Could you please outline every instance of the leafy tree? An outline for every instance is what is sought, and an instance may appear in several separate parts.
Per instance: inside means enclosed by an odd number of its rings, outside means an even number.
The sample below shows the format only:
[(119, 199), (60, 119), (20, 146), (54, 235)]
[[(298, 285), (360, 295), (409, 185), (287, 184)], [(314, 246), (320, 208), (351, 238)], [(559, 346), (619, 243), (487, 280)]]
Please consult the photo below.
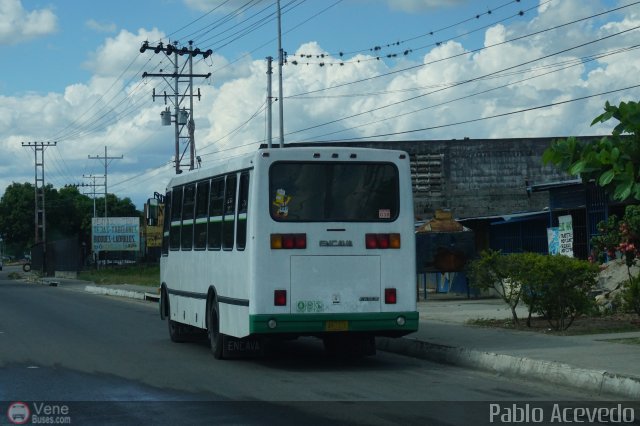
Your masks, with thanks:
[(487, 290), (491, 289), (495, 291), (511, 309), (513, 323), (518, 325), (519, 321), (517, 314), (516, 309), (520, 299), (522, 287), (514, 278), (518, 265), (514, 262), (509, 260), (511, 256), (502, 255), (501, 251), (488, 250), (482, 252), (479, 259), (473, 261), (470, 266), (470, 281), (471, 285), (482, 290)]
[[(133, 203), (130, 198), (126, 197), (122, 199), (119, 198), (113, 194), (108, 194), (107, 197), (108, 209), (108, 213), (107, 211), (109, 217), (133, 217), (140, 216), (141, 212), (138, 211)], [(98, 205), (104, 206), (104, 198), (102, 198), (102, 204), (98, 201)], [(100, 213), (97, 214), (100, 216)]]
[(573, 137), (553, 141), (551, 145), (543, 154), (543, 160), (545, 164), (551, 163), (572, 175), (580, 175), (584, 181), (594, 181), (612, 194), (615, 199), (623, 201), (632, 198), (640, 201), (640, 103), (633, 102), (622, 102), (617, 106), (611, 105), (607, 101), (604, 108), (605, 112), (594, 119), (590, 125), (604, 123), (613, 118), (619, 122), (613, 129), (611, 136), (605, 136), (598, 140), (589, 142), (583, 142)]
[(0, 230), (6, 243), (8, 252), (20, 257), (25, 250), (33, 244), (34, 240), (34, 215), (35, 197), (33, 185), (26, 183), (22, 184), (14, 182), (7, 187), (0, 201)]
[[(78, 189), (74, 187), (67, 187), (57, 190), (50, 185), (45, 185), (46, 230), (48, 241), (78, 236), (82, 240), (88, 242), (91, 232), (91, 221), (93, 214), (93, 201), (87, 196), (79, 193)], [(33, 185), (28, 183), (21, 184), (13, 183), (7, 187), (4, 194), (0, 200), (0, 231), (7, 243), (8, 251), (20, 255), (34, 244), (34, 223), (35, 189)], [(141, 215), (129, 198), (120, 199), (113, 194), (108, 194), (108, 216), (136, 217)], [(97, 212), (98, 216), (102, 216), (104, 203), (104, 198), (96, 200)]]

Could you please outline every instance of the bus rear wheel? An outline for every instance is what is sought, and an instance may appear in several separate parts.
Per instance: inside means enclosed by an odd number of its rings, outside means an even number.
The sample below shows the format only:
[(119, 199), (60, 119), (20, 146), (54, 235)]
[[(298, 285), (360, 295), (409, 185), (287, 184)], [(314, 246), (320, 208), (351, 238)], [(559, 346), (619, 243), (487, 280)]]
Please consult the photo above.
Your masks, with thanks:
[(216, 359), (223, 359), (223, 348), (224, 336), (219, 330), (219, 317), (217, 308), (215, 304), (216, 303), (212, 303), (209, 314), (208, 332), (211, 350), (213, 354)]

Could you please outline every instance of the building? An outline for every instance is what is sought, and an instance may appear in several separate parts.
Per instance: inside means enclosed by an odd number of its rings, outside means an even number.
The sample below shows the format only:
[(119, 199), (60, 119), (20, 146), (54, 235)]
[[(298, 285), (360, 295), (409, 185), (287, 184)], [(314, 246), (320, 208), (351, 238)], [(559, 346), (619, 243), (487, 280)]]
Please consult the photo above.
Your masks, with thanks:
[[(349, 146), (404, 150), (410, 155), (416, 221), (432, 218), (438, 208), (451, 210), (458, 221), (474, 231), (477, 254), (484, 249), (500, 250), (504, 253), (529, 252), (548, 253), (547, 228), (558, 226), (558, 216), (572, 216), (574, 235), (574, 256), (586, 259), (590, 252), (589, 241), (597, 232), (597, 224), (612, 214), (622, 212), (623, 206), (610, 201), (602, 189), (592, 185), (586, 185), (551, 165), (545, 166), (542, 161), (542, 155), (554, 139), (563, 138), (546, 138), (471, 139), (370, 142), (326, 142), (318, 145)], [(587, 141), (599, 139), (600, 135), (580, 138)]]

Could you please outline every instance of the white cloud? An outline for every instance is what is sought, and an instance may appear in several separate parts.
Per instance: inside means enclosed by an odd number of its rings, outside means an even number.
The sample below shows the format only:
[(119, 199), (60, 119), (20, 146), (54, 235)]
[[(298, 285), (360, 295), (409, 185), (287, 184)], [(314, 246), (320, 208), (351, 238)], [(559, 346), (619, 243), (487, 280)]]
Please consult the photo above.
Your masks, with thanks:
[(449, 0), (445, 1), (439, 0), (385, 0), (387, 3), (390, 9), (402, 11), (410, 13), (427, 10), (447, 8), (461, 5), (467, 3), (472, 3), (468, 0)]
[[(107, 38), (103, 45), (99, 46), (95, 52), (91, 53), (89, 59), (85, 62), (84, 66), (98, 76), (117, 77), (125, 70), (131, 70), (137, 72), (138, 68), (131, 66), (132, 60), (137, 60), (139, 64), (146, 62), (154, 55), (154, 51), (148, 50), (142, 56), (139, 49), (144, 41), (153, 41), (163, 39), (164, 34), (156, 29), (150, 31), (141, 29), (135, 34), (125, 30), (121, 30), (116, 36)], [(124, 78), (130, 78), (132, 75), (125, 75)], [(156, 56), (164, 56), (164, 53), (162, 53)]]
[[(640, 97), (638, 89), (502, 117), (449, 126), (454, 124), (568, 100), (634, 85), (640, 70), (640, 50), (631, 50), (586, 63), (580, 57), (635, 45), (636, 32), (591, 45), (586, 49), (568, 52), (518, 67), (516, 66), (550, 54), (639, 24), (638, 14), (625, 12), (587, 25), (579, 24), (470, 54), (464, 40), (447, 42), (419, 56), (414, 53), (397, 63), (378, 60), (365, 54), (345, 59), (347, 64), (330, 66), (331, 58), (321, 68), (313, 58), (308, 65), (286, 65), (284, 70), (286, 142), (305, 140), (327, 140), (399, 133), (375, 139), (394, 140), (533, 137), (599, 134), (610, 132), (609, 126), (590, 127), (591, 119), (601, 113), (605, 100), (615, 103)], [(12, 179), (32, 182), (33, 159), (19, 141), (45, 140), (57, 134), (66, 135), (57, 146), (46, 151), (53, 168), (46, 175), (57, 185), (81, 179), (82, 174), (103, 174), (99, 162), (87, 160), (87, 155), (103, 154), (107, 144), (110, 154), (125, 156), (110, 166), (110, 187), (120, 196), (130, 196), (138, 205), (156, 191), (162, 191), (173, 170), (170, 162), (174, 154), (174, 128), (160, 126), (160, 113), (165, 107), (162, 99), (151, 100), (152, 90), (165, 91), (163, 78), (141, 79), (141, 72), (170, 71), (172, 66), (163, 53), (138, 52), (142, 42), (162, 39), (164, 34), (157, 30), (140, 30), (135, 33), (124, 31), (106, 39), (85, 62), (93, 77), (85, 84), (69, 85), (63, 93), (0, 98), (0, 149), (12, 156), (0, 156), (1, 189)], [(230, 65), (231, 58), (216, 54), (204, 61), (196, 61), (196, 73), (214, 72), (211, 80), (196, 79), (202, 98), (194, 101), (197, 149), (205, 165), (254, 148), (265, 138), (266, 60), (247, 57)], [(581, 16), (590, 13), (581, 1), (552, 2), (533, 20), (499, 24), (486, 30), (484, 43), (488, 46), (575, 19), (569, 12), (579, 10)], [(327, 54), (327, 50), (315, 41), (301, 44), (295, 53)], [(273, 103), (273, 136), (278, 137), (278, 103)], [(279, 96), (274, 62), (273, 96)], [(289, 97), (310, 91), (305, 97)], [(333, 86), (340, 88), (313, 92)], [(386, 77), (370, 78), (392, 72)], [(410, 131), (434, 127), (428, 131)]]
[(108, 33), (113, 33), (117, 31), (117, 27), (115, 23), (105, 23), (99, 22), (93, 19), (90, 19), (85, 22), (86, 27), (97, 32)]
[(57, 18), (51, 9), (41, 9), (30, 11), (25, 10), (20, 0), (0, 0), (0, 45), (13, 45), (22, 43), (31, 39), (53, 33), (57, 30)]

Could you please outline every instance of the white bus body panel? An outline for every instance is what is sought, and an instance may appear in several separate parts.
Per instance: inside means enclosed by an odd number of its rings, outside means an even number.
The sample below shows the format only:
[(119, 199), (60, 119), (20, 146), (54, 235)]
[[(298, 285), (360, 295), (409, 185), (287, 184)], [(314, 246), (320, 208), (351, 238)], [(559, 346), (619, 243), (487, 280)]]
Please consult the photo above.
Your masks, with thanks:
[[(240, 338), (251, 335), (251, 317), (268, 315), (363, 314), (410, 312), (417, 329), (414, 217), (408, 154), (399, 151), (333, 147), (281, 148), (265, 149), (231, 160), (226, 164), (181, 175), (171, 180), (168, 188), (232, 172), (248, 170), (250, 174), (246, 246), (244, 250), (210, 250), (172, 251), (161, 257), (161, 282), (169, 289), (170, 315), (171, 320), (206, 329), (206, 295), (211, 287), (218, 293), (221, 333)], [(384, 162), (396, 164), (399, 174), (399, 217), (391, 222), (277, 222), (270, 215), (269, 168), (277, 161), (364, 162)], [(274, 233), (306, 233), (308, 248), (301, 250), (274, 250), (270, 248), (270, 236)], [(400, 233), (402, 249), (367, 250), (365, 246), (366, 233)], [(397, 290), (397, 304), (384, 304), (384, 289), (391, 287)], [(274, 290), (287, 290), (287, 305), (274, 306)], [(320, 241), (350, 241), (352, 246), (320, 246)], [(357, 159), (349, 159), (354, 153)]]

